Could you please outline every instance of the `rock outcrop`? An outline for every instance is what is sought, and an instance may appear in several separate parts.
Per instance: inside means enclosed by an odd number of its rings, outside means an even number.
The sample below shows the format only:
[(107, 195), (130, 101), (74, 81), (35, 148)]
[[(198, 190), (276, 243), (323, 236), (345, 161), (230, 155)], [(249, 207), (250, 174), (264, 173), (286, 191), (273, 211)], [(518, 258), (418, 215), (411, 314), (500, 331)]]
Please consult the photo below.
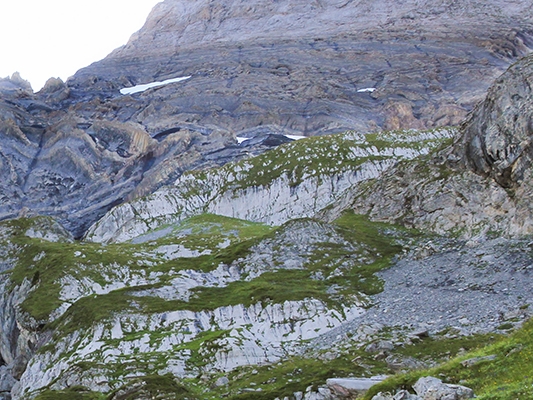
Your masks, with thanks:
[(407, 160), (426, 154), (453, 135), (452, 128), (425, 132), (408, 131), (384, 134), (377, 140), (373, 135), (363, 135), (352, 132), (334, 136), (301, 141), (277, 149), (250, 160), (246, 160), (206, 172), (186, 174), (174, 183), (157, 191), (150, 196), (115, 207), (88, 230), (85, 239), (96, 242), (123, 242), (191, 216), (206, 212), (275, 225), (282, 224), (291, 219), (316, 216), (324, 209), (342, 198), (343, 194), (358, 183), (377, 178), (400, 160)]
[[(138, 123), (101, 119), (98, 115), (99, 101), (76, 106), (69, 110), (59, 109), (58, 100), (69, 96), (69, 89), (63, 82), (50, 80), (39, 94), (33, 94), (27, 83), (21, 83), (20, 76), (0, 81), (0, 219), (36, 215), (52, 215), (77, 237), (82, 236), (86, 229), (112, 207), (127, 200), (149, 194), (161, 186), (172, 182), (186, 170), (216, 166), (276, 147), (278, 142), (259, 141), (240, 145), (229, 131), (181, 123), (153, 137)], [(108, 104), (100, 106), (105, 109), (115, 107)]]
[(405, 390), (400, 391), (393, 396), (386, 394), (379, 394), (373, 397), (372, 400), (442, 400), (446, 399), (455, 400), (467, 400), (475, 397), (472, 389), (461, 385), (445, 384), (440, 379), (432, 377), (425, 377), (418, 380), (413, 387), (417, 395), (414, 395)]
[(395, 221), (444, 234), (452, 231), (466, 237), (493, 235), (518, 236), (532, 233), (533, 210), (530, 205), (533, 192), (531, 184), (531, 136), (533, 132), (531, 124), (533, 109), (530, 99), (533, 67), (533, 57), (529, 56), (522, 59), (508, 69), (490, 89), (486, 99), (476, 107), (462, 126), (458, 137), (453, 145), (446, 148), (430, 159), (401, 166), (373, 185), (355, 193), (354, 209), (367, 213), (380, 220)]
[(517, 189), (529, 182), (529, 170), (532, 164), (533, 151), (531, 142), (533, 137), (533, 108), (531, 101), (533, 94), (533, 57), (526, 57), (513, 65), (492, 85), (485, 100), (478, 105), (470, 117), (462, 127), (464, 133), (455, 147), (455, 154), (460, 157), (464, 164), (480, 175), (491, 177), (502, 187), (508, 189)]

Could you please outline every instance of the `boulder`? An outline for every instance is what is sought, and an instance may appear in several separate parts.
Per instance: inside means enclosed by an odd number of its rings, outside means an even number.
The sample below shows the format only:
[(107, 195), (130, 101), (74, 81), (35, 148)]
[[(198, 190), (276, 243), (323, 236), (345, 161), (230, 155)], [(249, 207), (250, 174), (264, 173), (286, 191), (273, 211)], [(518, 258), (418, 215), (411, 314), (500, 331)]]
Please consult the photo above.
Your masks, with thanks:
[(369, 390), (373, 386), (383, 381), (386, 377), (374, 377), (370, 378), (336, 378), (328, 379), (326, 383), (329, 389), (335, 394), (341, 398), (363, 393)]
[(372, 400), (422, 400), (421, 398), (416, 395), (412, 394), (405, 390), (401, 390), (394, 395), (392, 395), (388, 393), (381, 393), (381, 392), (374, 396), (373, 396)]
[(413, 387), (417, 395), (412, 394), (405, 390), (400, 390), (394, 395), (387, 393), (379, 393), (372, 398), (372, 400), (464, 400), (476, 397), (471, 389), (461, 385), (445, 384), (439, 379), (432, 377), (423, 377), (418, 380)]
[(443, 383), (440, 379), (432, 377), (425, 377), (419, 379), (413, 387), (418, 396), (424, 400), (466, 400), (474, 397), (474, 393), (472, 389), (461, 385), (447, 384)]

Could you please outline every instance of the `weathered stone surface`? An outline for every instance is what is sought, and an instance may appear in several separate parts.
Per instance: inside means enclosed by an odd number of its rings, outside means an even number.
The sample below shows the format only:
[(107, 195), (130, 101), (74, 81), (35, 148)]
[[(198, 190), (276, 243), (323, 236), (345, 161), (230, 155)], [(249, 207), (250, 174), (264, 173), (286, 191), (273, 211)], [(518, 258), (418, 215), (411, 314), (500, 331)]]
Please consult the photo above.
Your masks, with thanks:
[[(398, 134), (383, 135), (381, 145), (377, 148), (365, 135), (349, 132), (332, 139), (328, 146), (317, 148), (305, 147), (305, 142), (298, 142), (296, 146), (289, 146), (269, 152), (253, 163), (247, 161), (202, 173), (184, 175), (172, 185), (160, 189), (150, 196), (115, 207), (88, 230), (85, 239), (96, 242), (122, 242), (147, 233), (166, 224), (174, 223), (191, 216), (206, 212), (238, 218), (278, 225), (294, 218), (311, 217), (341, 198), (343, 194), (359, 182), (364, 182), (378, 177), (400, 160), (407, 160), (429, 152), (437, 142), (451, 136), (454, 130), (442, 129), (428, 132), (410, 131)], [(301, 164), (297, 173), (287, 167), (287, 159), (291, 160), (288, 167), (295, 161)], [(344, 163), (351, 164), (356, 165), (345, 168)]]
[(418, 380), (413, 387), (417, 395), (410, 394), (408, 391), (402, 390), (394, 395), (380, 393), (372, 398), (372, 400), (465, 400), (475, 397), (473, 391), (469, 388), (460, 385), (446, 384), (439, 379), (432, 377), (423, 377)]
[(527, 169), (531, 167), (533, 152), (531, 143), (533, 135), (533, 107), (531, 100), (533, 93), (533, 56), (521, 60), (509, 68), (491, 87), (485, 100), (478, 105), (463, 127), (464, 133), (460, 141), (456, 146), (455, 153), (461, 157), (465, 163), (477, 173), (491, 177), (505, 188), (515, 188), (521, 185), (526, 177)]
[[(144, 26), (126, 45), (105, 59), (82, 70), (66, 83), (52, 78), (37, 95), (18, 74), (0, 81), (0, 219), (17, 217), (25, 207), (32, 214), (53, 215), (77, 237), (114, 205), (148, 194), (178, 178), (185, 170), (212, 167), (272, 148), (278, 141), (260, 141), (252, 147), (236, 145), (235, 135), (251, 133), (312, 135), (355, 129), (366, 131), (379, 129), (432, 127), (457, 123), (484, 93), (492, 80), (517, 57), (530, 51), (530, 8), (506, 2), (485, 3), (472, 0), (460, 5), (412, 0), (392, 5), (383, 0), (369, 2), (277, 2), (257, 1), (245, 7), (236, 0), (222, 6), (209, 0), (182, 1), (168, 0), (157, 5)], [(173, 77), (190, 75), (191, 79), (124, 96), (118, 92), (124, 87)]]
[(17, 381), (12, 377), (11, 373), (6, 366), (2, 365), (4, 366), (0, 366), (0, 396), (7, 392), (11, 392), (11, 390)]
[(465, 360), (460, 363), (465, 367), (471, 367), (480, 363), (492, 361), (496, 359), (496, 355), (488, 355), (490, 356), (478, 357), (477, 357), (470, 359)]
[(110, 110), (117, 106), (102, 105), (99, 100), (76, 106), (68, 111), (61, 110), (56, 96), (63, 97), (69, 89), (60, 81), (52, 80), (36, 95), (28, 91), (27, 86), (18, 79), (1, 79), (0, 92), (0, 220), (19, 216), (52, 215), (76, 237), (81, 236), (87, 228), (113, 206), (129, 199), (149, 194), (159, 187), (172, 182), (185, 171), (195, 168), (216, 166), (263, 151), (279, 144), (266, 140), (240, 147), (229, 131), (183, 123), (175, 125), (152, 138), (143, 126), (135, 122), (120, 122), (95, 116), (99, 110)]
[[(71, 272), (57, 260), (32, 271), (42, 257), (55, 257), (54, 248), (71, 248), (78, 244), (52, 244), (45, 241), (71, 242), (73, 237), (53, 221), (23, 229), (22, 248), (34, 238), (39, 251), (29, 257), (27, 278), (16, 283), (9, 280), (20, 250), (9, 239), (9, 227), (0, 231), (4, 244), (0, 250), (0, 352), (7, 391), (16, 379), (14, 398), (35, 395), (43, 388), (62, 389), (83, 386), (119, 397), (147, 397), (152, 394), (139, 372), (187, 378), (215, 370), (216, 376), (242, 366), (275, 362), (294, 353), (303, 340), (328, 346), (354, 332), (369, 341), (383, 327), (405, 325), (406, 308), (410, 313), (408, 330), (430, 334), (449, 326), (464, 334), (497, 330), (500, 320), (531, 302), (530, 249), (521, 241), (460, 244), (481, 253), (464, 255), (463, 248), (427, 243), (378, 275), (386, 281), (372, 308), (363, 294), (340, 292), (334, 283), (324, 291), (335, 303), (315, 297), (269, 302), (269, 286), (248, 304), (211, 305), (201, 309), (183, 306), (204, 290), (251, 282), (265, 273), (303, 269), (323, 251), (333, 278), (340, 280), (353, 258), (338, 261), (331, 250), (357, 250), (328, 224), (315, 221), (293, 221), (226, 264), (226, 257), (217, 254), (212, 268), (196, 269), (185, 259), (213, 253), (172, 244), (150, 245), (166, 234), (152, 231), (205, 211), (276, 224), (307, 216), (332, 215), (348, 206), (369, 212), (373, 218), (393, 220), (443, 233), (464, 229), (467, 237), (499, 230), (511, 235), (531, 232), (530, 193), (530, 127), (528, 62), (517, 64), (499, 81), (506, 96), (500, 101), (492, 89), (486, 103), (478, 108), (453, 148), (441, 151), (431, 162), (405, 163), (433, 148), (426, 143), (439, 141), (438, 133), (397, 133), (411, 137), (406, 146), (391, 146), (385, 134), (352, 147), (333, 144), (319, 164), (307, 153), (272, 179), (263, 179), (265, 168), (277, 159), (265, 159), (251, 179), (252, 159), (227, 169), (206, 170), (285, 142), (284, 133), (312, 135), (354, 128), (362, 129), (440, 126), (457, 123), (483, 93), (490, 79), (530, 46), (530, 5), (468, 2), (461, 4), (407, 1), (392, 5), (386, 2), (258, 2), (254, 4), (166, 1), (157, 7), (144, 29), (107, 59), (84, 70), (66, 84), (52, 79), (38, 95), (17, 75), (0, 82), (0, 218), (39, 214), (55, 215), (76, 237), (113, 207), (89, 233), (96, 242), (126, 241), (135, 237), (147, 247), (127, 260), (84, 263), (84, 251), (69, 252)], [(59, 273), (48, 284), (58, 291), (51, 314), (36, 321), (26, 308), (46, 272)], [(419, 397), (400, 391), (393, 399), (470, 398), (469, 389), (427, 380), (418, 384)], [(191, 79), (127, 96), (118, 95), (120, 87), (190, 73)], [(80, 329), (75, 320), (76, 306), (84, 318), (83, 300), (103, 303), (102, 318)], [(417, 367), (412, 359), (387, 357), (398, 343), (396, 338), (376, 349), (392, 369)], [(330, 399), (333, 389), (308, 387), (293, 397), (307, 400)], [(88, 244), (88, 257), (99, 260), (106, 247)], [(340, 351), (334, 348), (319, 358), (330, 361)], [(242, 391), (253, 393), (263, 390), (253, 382)], [(370, 262), (376, 251), (368, 251), (357, 261)], [(207, 171), (182, 177), (183, 171), (203, 168)], [(334, 390), (350, 394), (346, 381)], [(353, 206), (353, 189), (364, 202)], [(251, 140), (238, 146), (236, 133)], [(324, 282), (323, 271), (308, 278)], [(345, 149), (351, 156), (339, 159)], [(196, 356), (200, 364), (189, 363)]]
[(417, 394), (419, 396), (424, 400), (465, 400), (475, 397), (472, 389), (459, 385), (445, 384), (439, 379), (432, 377), (426, 377), (424, 378), (420, 378), (413, 387)]
[(354, 208), (361, 212), (368, 213), (375, 219), (395, 221), (445, 234), (453, 231), (466, 237), (483, 236), (493, 231), (510, 237), (533, 233), (533, 209), (531, 205), (533, 190), (531, 183), (531, 148), (529, 144), (533, 132), (530, 123), (533, 117), (533, 105), (530, 100), (533, 75), (533, 56), (528, 56), (518, 62), (502, 75), (490, 90), (486, 100), (477, 107), (462, 127), (461, 134), (454, 145), (442, 151), (431, 159), (403, 166), (391, 172), (364, 193), (355, 188)]
[(347, 397), (359, 394), (359, 395), (369, 390), (373, 386), (383, 381), (385, 379), (382, 377), (375, 378), (332, 378), (327, 380), (327, 385), (330, 390), (338, 396), (342, 398), (347, 398)]
[(412, 394), (405, 390), (399, 390), (395, 395), (391, 395), (387, 393), (381, 393), (381, 392), (376, 395), (372, 397), (372, 400), (421, 400), (421, 398), (413, 394)]
[(43, 217), (34, 219), (31, 225), (25, 233), (26, 237), (41, 239), (52, 242), (63, 242), (68, 243), (74, 240), (70, 232), (69, 233), (66, 229), (51, 218), (47, 217)]
[(396, 355), (389, 355), (385, 360), (387, 364), (390, 369), (396, 372), (406, 372), (410, 370), (422, 369), (428, 366), (425, 363), (412, 357)]

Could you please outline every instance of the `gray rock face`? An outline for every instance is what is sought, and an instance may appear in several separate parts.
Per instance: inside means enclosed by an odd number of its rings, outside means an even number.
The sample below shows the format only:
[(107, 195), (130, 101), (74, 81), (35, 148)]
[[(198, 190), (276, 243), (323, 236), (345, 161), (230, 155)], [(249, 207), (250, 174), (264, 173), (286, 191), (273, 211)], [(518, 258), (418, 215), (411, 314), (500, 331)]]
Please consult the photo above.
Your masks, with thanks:
[(528, 174), (527, 169), (531, 167), (533, 149), (531, 144), (533, 135), (533, 107), (531, 103), (531, 98), (533, 94), (533, 57), (528, 57), (521, 60), (509, 68), (507, 72), (498, 79), (490, 89), (485, 100), (477, 106), (472, 115), (464, 125), (464, 132), (461, 142), (457, 146), (456, 153), (461, 152), (462, 160), (477, 173), (492, 177), (504, 188), (515, 188), (521, 185)]
[(413, 387), (417, 395), (413, 395), (404, 390), (399, 392), (393, 396), (391, 395), (379, 393), (378, 395), (374, 396), (372, 400), (466, 400), (475, 397), (472, 389), (460, 385), (446, 384), (439, 379), (432, 377), (424, 377), (419, 379)]
[(341, 398), (347, 398), (356, 395), (360, 395), (369, 390), (373, 386), (383, 381), (385, 379), (378, 377), (376, 378), (348, 378), (344, 379), (340, 378), (333, 378), (327, 380), (327, 385), (332, 391), (336, 395)]
[(44, 215), (54, 216), (77, 237), (81, 236), (87, 227), (98, 219), (113, 206), (129, 199), (151, 193), (157, 188), (174, 180), (188, 169), (217, 166), (277, 146), (279, 142), (265, 140), (239, 147), (233, 135), (227, 131), (182, 123), (152, 137), (142, 125), (134, 122), (122, 122), (102, 117), (97, 111), (113, 109), (113, 104), (102, 105), (97, 101), (75, 105), (68, 110), (70, 99), (62, 105), (57, 102), (68, 97), (70, 90), (61, 81), (50, 80), (39, 94), (33, 94), (25, 81), (16, 76), (0, 81), (0, 220), (19, 216)]
[(417, 396), (412, 394), (405, 390), (402, 390), (398, 392), (393, 396), (392, 396), (386, 393), (385, 394), (381, 393), (381, 392), (374, 396), (373, 396), (372, 400), (422, 400)]
[(157, 110), (159, 119), (210, 124), (237, 132), (260, 126), (272, 126), (281, 131), (296, 131), (308, 135), (353, 129), (364, 130), (433, 127), (458, 123), (481, 97), (490, 83), (513, 59), (528, 52), (531, 10), (526, 6), (497, 1), (490, 4), (472, 0), (457, 5), (444, 1), (408, 1), (396, 4), (381, 0), (366, 2), (345, 1), (255, 1), (251, 4), (236, 0), (222, 4), (208, 0), (181, 1), (166, 0), (155, 7), (143, 28), (132, 37), (127, 45), (115, 51), (105, 59), (79, 71), (68, 83), (74, 97), (94, 96), (86, 90), (90, 86), (111, 96), (123, 87), (183, 76), (193, 76), (188, 81), (139, 95), (114, 100), (120, 107), (116, 115), (120, 120), (132, 119), (144, 125), (153, 123), (153, 111)]
[[(205, 172), (186, 174), (172, 185), (160, 189), (149, 196), (115, 207), (88, 230), (85, 239), (96, 242), (123, 242), (184, 218), (206, 212), (275, 225), (281, 224), (291, 219), (314, 216), (337, 200), (356, 183), (376, 178), (400, 160), (406, 160), (427, 153), (441, 141), (453, 134), (454, 130), (442, 129), (431, 132), (409, 132), (404, 135), (382, 134), (379, 149), (364, 135), (349, 132), (312, 142), (308, 141), (300, 142), (274, 150), (255, 158)], [(300, 165), (294, 173), (294, 161)], [(351, 164), (347, 168), (342, 165)]]
[(465, 400), (475, 397), (472, 389), (459, 385), (444, 384), (441, 380), (433, 377), (426, 377), (424, 378), (420, 378), (413, 387), (417, 394), (419, 396), (424, 400)]
[(6, 366), (0, 366), (0, 398), (3, 398), (10, 393), (13, 386), (15, 385), (16, 381), (12, 376), (11, 373)]

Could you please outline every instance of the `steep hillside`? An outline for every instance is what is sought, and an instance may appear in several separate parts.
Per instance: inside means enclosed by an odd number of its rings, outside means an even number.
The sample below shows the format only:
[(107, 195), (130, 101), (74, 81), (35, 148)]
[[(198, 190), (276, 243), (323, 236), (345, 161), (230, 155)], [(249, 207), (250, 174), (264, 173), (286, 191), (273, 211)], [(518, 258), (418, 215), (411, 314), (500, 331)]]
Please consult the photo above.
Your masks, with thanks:
[[(16, 75), (0, 81), (0, 220), (19, 216), (46, 215), (54, 216), (77, 237), (82, 236), (86, 229), (112, 207), (129, 199), (148, 194), (160, 187), (173, 181), (186, 170), (219, 166), (227, 162), (262, 152), (290, 140), (282, 137), (239, 145), (234, 136), (226, 130), (203, 127), (183, 122), (173, 126), (171, 130), (162, 130), (152, 137), (143, 125), (135, 122), (120, 122), (102, 117), (100, 110), (114, 105), (103, 105), (97, 100), (69, 108), (71, 90), (62, 82), (53, 80), (37, 95), (32, 93), (27, 82)], [(66, 104), (59, 104), (57, 99), (65, 100)]]
[[(454, 144), (436, 155), (414, 163), (404, 163), (397, 169), (375, 181), (364, 190), (352, 194), (353, 210), (367, 214), (377, 220), (401, 223), (414, 227), (428, 229), (443, 234), (455, 233), (464, 236), (500, 236), (513, 237), (532, 234), (532, 190), (530, 177), (532, 153), (531, 143), (533, 106), (531, 102), (533, 78), (533, 57), (529, 56), (522, 59), (509, 68), (491, 87), (485, 100), (478, 105), (461, 127), (461, 135), (456, 138)], [(340, 203), (338, 209), (345, 209), (345, 203)]]
[[(142, 29), (124, 46), (97, 63), (83, 69), (65, 83), (52, 78), (39, 93), (33, 93), (29, 85), (17, 75), (0, 81), (0, 219), (36, 215), (53, 215), (78, 238), (114, 205), (148, 194), (173, 182), (186, 171), (214, 167), (260, 153), (287, 141), (286, 134), (309, 136), (353, 130), (364, 133), (380, 130), (433, 128), (457, 124), (483, 95), (491, 82), (513, 61), (531, 50), (531, 8), (521, 3), (469, 1), (465, 3), (407, 1), (393, 5), (380, 0), (369, 2), (278, 2), (256, 1), (245, 6), (236, 0), (222, 5), (208, 0), (186, 1), (166, 0), (156, 6)], [(169, 83), (131, 94), (121, 94), (121, 90), (135, 85), (163, 82)], [(255, 138), (239, 145), (237, 138)]]
[(455, 131), (451, 129), (440, 129), (432, 131), (400, 131), (378, 134), (360, 134), (353, 132), (330, 136), (311, 138), (286, 145), (254, 158), (228, 164), (218, 169), (187, 173), (172, 185), (165, 187), (146, 197), (116, 207), (88, 230), (85, 239), (98, 242), (125, 241), (170, 223), (174, 223), (186, 217), (206, 212), (271, 224), (281, 224), (293, 218), (312, 217), (342, 197), (343, 193), (358, 183), (378, 177), (400, 160), (407, 160), (425, 154), (446, 143)]
[[(434, 365), (450, 356), (497, 339), (496, 335), (521, 326), (529, 316), (533, 281), (529, 280), (531, 249), (527, 237), (510, 240), (481, 237), (468, 241), (407, 230), (399, 226), (375, 223), (344, 209), (375, 206), (368, 194), (382, 196), (380, 204), (403, 210), (404, 197), (394, 195), (396, 180), (409, 179), (424, 195), (434, 182), (448, 188), (453, 181), (469, 187), (471, 196), (486, 196), (481, 187), (473, 186), (463, 177), (472, 176), (488, 188), (498, 184), (490, 174), (476, 175), (468, 162), (471, 147), (462, 145), (470, 136), (468, 121), (461, 130), (401, 131), (378, 134), (347, 133), (307, 139), (283, 145), (269, 152), (215, 169), (187, 173), (173, 184), (150, 195), (116, 207), (90, 229), (86, 239), (107, 244), (73, 242), (69, 234), (50, 218), (12, 220), (2, 224), (2, 340), (0, 348), (6, 385), (14, 398), (56, 398), (77, 395), (83, 398), (255, 398), (291, 397), (323, 400), (339, 397), (337, 386), (326, 385), (327, 378), (387, 374)], [(501, 89), (517, 70), (527, 86), (529, 59), (517, 63), (496, 83)], [(444, 207), (414, 214), (445, 221), (450, 212)], [(493, 219), (480, 234), (497, 229), (503, 220)], [(473, 229), (466, 225), (459, 235), (472, 237)], [(441, 225), (418, 224), (425, 229), (444, 230)], [(498, 104), (499, 100), (490, 93), (486, 104)], [(512, 108), (524, 116), (526, 104)], [(404, 224), (410, 219), (395, 213)], [(420, 201), (435, 201), (434, 194)], [(465, 208), (476, 205), (463, 199)], [(308, 217), (327, 218), (329, 223)], [(516, 90), (516, 77), (509, 80)], [(413, 315), (406, 320), (406, 309)]]

